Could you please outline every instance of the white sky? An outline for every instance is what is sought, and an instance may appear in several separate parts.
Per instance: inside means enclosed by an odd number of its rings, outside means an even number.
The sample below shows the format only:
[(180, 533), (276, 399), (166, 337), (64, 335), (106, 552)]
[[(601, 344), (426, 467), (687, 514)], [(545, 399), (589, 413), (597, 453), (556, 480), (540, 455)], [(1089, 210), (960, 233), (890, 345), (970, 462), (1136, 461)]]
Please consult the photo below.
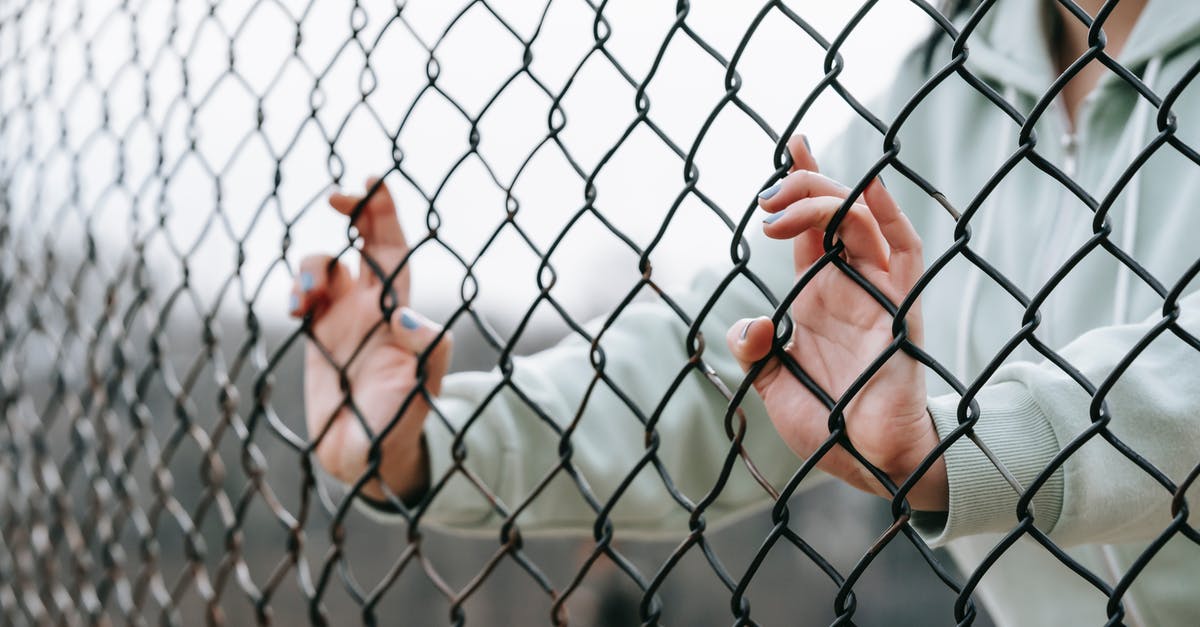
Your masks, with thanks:
[[(22, 93), (49, 88), (50, 100), (22, 113), (0, 140), (0, 150), (36, 156), (14, 162), (15, 223), (27, 234), (53, 229), (68, 247), (78, 246), (82, 227), (96, 233), (114, 268), (131, 241), (166, 225), (146, 242), (160, 280), (174, 286), (182, 275), (175, 251), (186, 251), (192, 282), (208, 308), (223, 293), (222, 306), (235, 305), (243, 293), (268, 322), (283, 320), (294, 265), (308, 252), (335, 251), (346, 244), (346, 221), (319, 201), (331, 186), (328, 136), (347, 121), (335, 145), (349, 190), (360, 190), (364, 177), (392, 167), (390, 138), (425, 81), (428, 57), (417, 38), (432, 44), (465, 2), (412, 0), (401, 13), (412, 29), (394, 21), (394, 2), (362, 1), (363, 13), (352, 18), (349, 2), (223, 1), (209, 19), (206, 1), (142, 2), (135, 21), (115, 0), (86, 0), (47, 16), (47, 4), (27, 8), (24, 44), (0, 42), (0, 59), (7, 60), (23, 44), (25, 72), (9, 72), (0, 86), (0, 111), (15, 111)], [(649, 243), (684, 183), (682, 162), (642, 125), (597, 176), (597, 207), (635, 242)], [(822, 51), (778, 11), (772, 11), (753, 38), (737, 68), (744, 82), (739, 95), (779, 131), (821, 77)], [(522, 46), (480, 3), (464, 14), (438, 48), (439, 85), (473, 116), (521, 63)], [(724, 93), (724, 69), (682, 33), (677, 33), (648, 89), (651, 119), (686, 150)], [(551, 259), (560, 277), (553, 294), (583, 315), (595, 314), (637, 279), (636, 256), (588, 216), (579, 222)], [(698, 152), (701, 189), (737, 219), (772, 169), (772, 143), (746, 116), (729, 105), (713, 126)], [(589, 172), (636, 116), (634, 91), (598, 53), (582, 69), (562, 102), (568, 123), (560, 135), (575, 159)], [(886, 86), (904, 52), (928, 32), (930, 20), (905, 0), (881, 0), (846, 44), (844, 83), (864, 101)], [(551, 101), (524, 75), (511, 84), (480, 122), (480, 153), (505, 185), (546, 130)], [(468, 124), (448, 101), (431, 90), (422, 97), (399, 137), (404, 169), (429, 196), (468, 147)], [(529, 163), (513, 192), (522, 204), (516, 221), (543, 250), (582, 204), (584, 186), (557, 148), (549, 144)], [(470, 260), (505, 217), (505, 196), (473, 157), (449, 179), (436, 202), (442, 239)], [(537, 259), (509, 227), (479, 262), (480, 306), (500, 328), (510, 327), (537, 292)], [(591, 48), (594, 11), (582, 0), (554, 0), (533, 49), (532, 73), (556, 93)], [(728, 254), (728, 231), (699, 202), (688, 200), (653, 257), (655, 277), (668, 284), (685, 281), (699, 265)], [(645, 77), (674, 19), (675, 2), (610, 1), (604, 13), (613, 31), (606, 47), (639, 82)], [(685, 23), (727, 59), (732, 56), (761, 3), (696, 0)], [(414, 305), (438, 317), (458, 303), (463, 269), (449, 254), (432, 247), (416, 255)], [(802, 124), (819, 156), (850, 112), (831, 91)], [(859, 6), (857, 2), (803, 1), (789, 4), (830, 40)], [(428, 204), (415, 186), (394, 173), (388, 177), (411, 241), (425, 235)], [(523, 38), (531, 35), (545, 3), (526, 0), (494, 0), (489, 3)], [(345, 47), (353, 19), (361, 19), (359, 41), (371, 50), (374, 90), (367, 100), (380, 119), (361, 106), (364, 56), (356, 45)], [(308, 120), (315, 82), (304, 65), (323, 73), (316, 116), (324, 131)], [(154, 173), (160, 152), (170, 182), (160, 203), (161, 179)], [(263, 94), (263, 133), (255, 133), (257, 94)], [(279, 194), (272, 197), (276, 158), (283, 154)], [(299, 59), (292, 56), (298, 16), (303, 13)], [(238, 240), (245, 252), (239, 279), (221, 291), (238, 267)], [(169, 51), (161, 53), (173, 21), (178, 26)], [(96, 133), (107, 107), (110, 132)], [(227, 74), (231, 52), (235, 69), (245, 83)], [(54, 48), (36, 43), (50, 31)], [(190, 136), (204, 162), (188, 152)], [(137, 40), (140, 67), (130, 63)], [(220, 173), (220, 201), (211, 173)], [(284, 249), (286, 221), (295, 221)], [(208, 94), (194, 117), (190, 110)]]

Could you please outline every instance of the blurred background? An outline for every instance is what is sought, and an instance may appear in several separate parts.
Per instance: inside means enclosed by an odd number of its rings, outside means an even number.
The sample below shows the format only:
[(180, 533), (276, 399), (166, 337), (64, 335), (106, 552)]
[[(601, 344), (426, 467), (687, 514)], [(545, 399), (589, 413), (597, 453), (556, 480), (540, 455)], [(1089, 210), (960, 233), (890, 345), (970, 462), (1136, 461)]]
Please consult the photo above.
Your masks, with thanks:
[[(370, 591), (405, 552), (407, 531), (348, 511), (341, 559), (330, 553), (333, 497), (305, 486), (300, 327), (286, 312), (298, 261), (308, 253), (345, 251), (349, 226), (323, 200), (335, 188), (361, 193), (365, 177), (403, 167), (386, 178), (411, 241), (421, 240), (435, 224), (440, 242), (413, 254), (414, 307), (440, 321), (460, 306), (469, 265), (479, 287), (474, 309), (489, 332), (508, 339), (537, 296), (540, 258), (583, 206), (587, 173), (595, 172), (596, 205), (616, 230), (641, 247), (652, 241), (685, 184), (684, 154), (695, 147), (700, 189), (736, 223), (775, 169), (772, 136), (743, 111), (726, 104), (726, 62), (737, 53), (763, 4), (701, 0), (687, 4), (686, 32), (677, 28), (677, 3), (636, 1), (367, 1), (236, 0), (0, 2), (0, 298), (0, 410), (3, 414), (5, 538), (29, 538), (32, 548), (3, 548), (0, 606), (83, 605), (105, 597), (108, 611), (143, 594), (147, 622), (165, 613), (190, 624), (202, 621), (210, 597), (230, 625), (255, 621), (254, 597), (263, 594), (278, 625), (307, 621), (311, 589), (322, 586), (324, 607), (335, 624), (357, 623), (360, 610), (343, 577)], [(823, 76), (824, 50), (780, 10), (771, 9), (740, 52), (738, 97), (779, 134)], [(577, 321), (608, 313), (641, 277), (636, 251), (593, 217), (585, 214), (554, 250), (555, 297)], [(856, 587), (859, 625), (927, 625), (932, 614), (951, 622), (953, 598), (906, 541), (891, 542)], [(931, 31), (931, 20), (907, 0), (879, 0), (840, 48), (847, 65), (839, 80), (862, 102), (882, 92), (905, 54)], [(794, 497), (792, 526), (844, 573), (891, 521), (886, 504), (837, 485), (824, 485)], [(799, 550), (773, 550), (747, 592), (762, 625), (829, 623), (836, 586)], [(699, 268), (729, 261), (730, 229), (712, 209), (688, 197), (651, 257), (657, 283), (680, 291)], [(507, 558), (462, 607), (470, 625), (546, 624), (553, 601), (526, 572)], [(728, 592), (696, 551), (691, 551), (661, 589), (665, 623), (723, 626), (733, 621)], [(637, 625), (641, 593), (631, 580), (602, 559), (567, 602), (573, 625)], [(377, 616), (387, 624), (429, 625), (450, 623), (450, 602), (420, 568), (409, 567), (379, 600)], [(425, 531), (422, 554), (453, 590), (463, 590), (497, 550), (496, 537), (460, 538)], [(582, 536), (526, 539), (526, 553), (561, 590), (594, 545)], [(772, 525), (762, 512), (707, 536), (730, 573), (742, 574)], [(835, 93), (825, 92), (801, 123), (818, 157), (854, 113)], [(862, 4), (811, 0), (784, 3), (830, 41), (837, 37)], [(456, 325), (455, 370), (490, 369), (498, 357), (473, 322)], [(516, 345), (519, 353), (537, 352), (569, 332), (552, 308), (541, 307)], [(663, 565), (674, 543), (620, 540), (615, 544), (648, 579)], [(641, 83), (653, 126), (636, 124)], [(502, 226), (511, 209), (530, 242)], [(30, 577), (60, 577), (43, 590), (27, 588)], [(545, 143), (549, 125), (561, 125), (561, 146)], [(102, 573), (118, 584), (87, 591)], [(79, 599), (54, 592), (83, 585)], [(303, 535), (288, 533), (294, 519), (303, 520)]]

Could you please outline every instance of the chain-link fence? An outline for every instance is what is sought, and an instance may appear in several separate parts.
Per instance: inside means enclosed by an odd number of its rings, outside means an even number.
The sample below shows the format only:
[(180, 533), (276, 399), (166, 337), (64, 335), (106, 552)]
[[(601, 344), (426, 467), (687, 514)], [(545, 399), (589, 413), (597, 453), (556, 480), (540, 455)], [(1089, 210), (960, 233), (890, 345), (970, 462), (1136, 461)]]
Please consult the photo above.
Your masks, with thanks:
[[(1125, 67), (1106, 52), (1101, 25), (1118, 3), (1106, 2), (1095, 21), (1071, 2), (1060, 3), (1091, 30), (1086, 53), (1024, 105), (969, 65), (972, 38), (1002, 2), (968, 3), (950, 18), (923, 0), (839, 7), (548, 0), (535, 2), (77, 1), (0, 2), (0, 606), (6, 624), (261, 622), (451, 624), (603, 624), (986, 623), (976, 592), (1032, 551), (1073, 586), (1051, 593), (1087, 599), (1110, 624), (1155, 624), (1167, 579), (1200, 569), (1185, 494), (1200, 470), (1190, 431), (1165, 433), (1185, 448), (1170, 462), (1132, 446), (1127, 434), (1165, 428), (1122, 424), (1107, 399), (1154, 343), (1200, 348), (1182, 321), (1182, 300), (1200, 266), (1184, 246), (1138, 240), (1127, 203), (1158, 194), (1142, 181), (1161, 159), (1200, 163), (1176, 115), (1200, 63), (1154, 78), (1163, 59)], [(352, 487), (325, 477), (314, 453), (326, 432), (305, 427), (301, 366), (315, 321), (286, 318), (303, 255), (325, 251), (387, 286), (413, 266), (414, 307), (455, 332), (455, 369), (473, 391), (443, 403), (421, 385), (397, 396), (385, 429), (369, 429), (346, 379), (379, 325), (367, 325), (350, 352), (316, 349), (342, 380), (339, 410), (372, 440), (370, 464)], [(778, 340), (774, 353), (828, 410), (828, 434), (808, 458), (754, 455), (784, 448), (753, 406), (752, 377), (730, 377), (722, 339), (702, 330), (729, 292), (748, 292), (789, 331), (788, 309), (821, 271), (845, 273), (894, 318), (891, 341), (844, 393), (822, 389)], [(865, 129), (859, 169), (842, 173), (854, 199), (883, 171), (908, 211), (930, 206), (941, 230), (923, 229), (927, 268), (913, 290), (894, 303), (854, 267), (834, 233), (854, 202), (839, 208), (817, 263), (774, 291), (754, 265), (757, 193), (789, 172), (788, 136), (807, 131), (818, 159), (835, 138), (832, 119)], [(912, 476), (893, 479), (856, 451), (843, 413), (875, 373), (902, 352), (924, 365), (937, 387), (960, 394), (959, 423)], [(1071, 477), (1071, 456), (1106, 446), (1146, 479), (1170, 510), (1153, 534), (1083, 555), (1047, 530), (1038, 497)], [(977, 399), (1002, 364), (1041, 359), (1084, 393), (1088, 426), (1060, 443), (1050, 462), (1022, 478), (975, 428), (987, 410)], [(1017, 500), (1001, 531), (957, 569), (917, 531), (907, 496), (939, 455), (970, 440)], [(1102, 184), (1084, 183), (1038, 133), (1067, 82), (1095, 60), (1145, 129), (1133, 131)], [(1089, 266), (1099, 256), (1114, 265), (1131, 316), (1152, 314), (1105, 371), (1071, 360), (1054, 330), (1061, 285), (1079, 275), (1103, 292)], [(981, 153), (1000, 153), (982, 176), (946, 178), (948, 158), (899, 140), (939, 99), (954, 89), (1003, 117), (1003, 140), (978, 139)], [(1083, 235), (1038, 222), (1029, 233), (1056, 233), (1056, 260), (1032, 284), (995, 259), (1004, 223), (1034, 220), (995, 198), (1025, 169), (1054, 191), (1041, 212), (1085, 215)], [(363, 506), (362, 492), (379, 470), (379, 441), (422, 398), (434, 403), (426, 429), (435, 471), (424, 494)], [(1009, 312), (995, 341), (970, 361), (913, 342), (904, 318), (939, 276), (962, 282), (949, 318), (929, 319), (927, 335), (952, 335), (959, 309)], [(394, 269), (363, 253), (363, 233), (325, 205), (329, 191), (384, 175), (411, 248)], [(800, 496), (819, 462), (836, 450), (850, 451), (892, 495), (882, 502), (828, 484)], [(491, 417), (504, 402), (519, 406), (540, 450), (513, 449)], [(532, 371), (565, 365), (579, 376), (565, 402), (528, 387)], [(903, 57), (901, 72), (922, 77), (895, 111), (862, 104), (883, 90)], [(700, 399), (699, 430), (681, 441), (661, 423), (681, 397)], [(477, 465), (489, 447), (527, 459), (526, 478), (490, 476)], [(672, 321), (631, 341), (628, 320), (644, 310)], [(581, 438), (601, 438), (616, 422), (601, 462), (580, 460)], [(386, 288), (372, 306), (388, 321), (399, 304)], [(573, 539), (544, 539), (534, 531), (575, 527)], [(1154, 570), (1172, 540), (1174, 570)], [(725, 503), (750, 484), (758, 498)], [(547, 349), (566, 336), (574, 349)]]

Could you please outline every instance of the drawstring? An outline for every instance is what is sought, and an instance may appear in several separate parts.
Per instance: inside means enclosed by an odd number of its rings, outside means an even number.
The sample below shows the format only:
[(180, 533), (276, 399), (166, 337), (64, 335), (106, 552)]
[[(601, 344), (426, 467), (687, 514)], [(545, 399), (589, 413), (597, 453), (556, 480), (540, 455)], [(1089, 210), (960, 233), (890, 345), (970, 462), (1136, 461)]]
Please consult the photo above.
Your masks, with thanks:
[[(1131, 178), (1126, 188), (1128, 199), (1123, 224), (1121, 250), (1132, 256), (1136, 242), (1136, 228), (1140, 211), (1140, 190), (1141, 168)], [(1113, 324), (1120, 325), (1129, 323), (1129, 293), (1133, 273), (1129, 268), (1119, 264), (1113, 302)], [(1147, 99), (1139, 97), (1131, 117), (1133, 126), (1129, 150), (1129, 162), (1135, 158), (1143, 146), (1153, 109)], [(1115, 547), (1107, 544), (1101, 546), (1101, 552), (1113, 582), (1120, 580), (1121, 572), (1119, 556)], [(1132, 625), (1146, 625), (1132, 593), (1127, 593), (1122, 601)], [(1156, 57), (1148, 62), (1142, 80), (1147, 87), (1152, 89), (1161, 67), (1161, 58)], [(1105, 180), (1112, 180), (1110, 175)]]
[[(970, 361), (970, 341), (973, 318), (979, 303), (983, 271), (971, 263), (964, 289), (963, 302), (956, 330), (955, 374), (960, 380), (967, 381)], [(1132, 256), (1136, 244), (1137, 228), (1140, 211), (1140, 195), (1141, 169), (1130, 180), (1126, 187), (1128, 200), (1122, 226), (1121, 249)], [(1143, 147), (1153, 108), (1148, 100), (1140, 97), (1131, 117), (1133, 126), (1128, 144), (1131, 162)], [(1113, 304), (1113, 324), (1122, 324), (1128, 321), (1129, 295), (1133, 274), (1130, 269), (1121, 265), (1117, 273)], [(1002, 205), (1003, 190), (998, 188), (984, 214), (977, 254), (985, 258), (992, 238), (991, 233), (995, 215)], [(1150, 88), (1157, 80), (1162, 61), (1157, 57), (1148, 62), (1142, 81)], [(997, 143), (1000, 163), (1008, 156), (1007, 146), (1008, 126), (1002, 122), (1000, 139)], [(1103, 180), (1108, 181), (1114, 177), (1119, 160), (1113, 159)], [(1016, 91), (1011, 85), (1005, 89), (1005, 99), (1010, 102), (1016, 101)]]
[[(1142, 169), (1139, 169), (1131, 178), (1126, 188), (1128, 200), (1122, 228), (1121, 249), (1127, 254), (1132, 255), (1136, 242), (1137, 227), (1140, 210), (1140, 185)], [(1133, 273), (1128, 267), (1119, 264), (1114, 295), (1113, 320), (1114, 324), (1123, 324), (1128, 322), (1129, 294)], [(1147, 99), (1139, 97), (1132, 116), (1134, 126), (1130, 146), (1130, 162), (1134, 159), (1143, 147), (1153, 108)], [(1156, 57), (1148, 62), (1143, 78), (1144, 85), (1151, 88), (1157, 80), (1162, 58)]]
[[(957, 325), (956, 336), (955, 375), (962, 381), (966, 381), (968, 376), (970, 341), (974, 312), (978, 304), (983, 272), (976, 264), (970, 264), (964, 290), (963, 303)], [(991, 233), (995, 215), (1003, 205), (1001, 201), (1003, 190), (998, 187), (991, 198), (989, 205), (984, 212), (979, 244), (976, 250), (977, 256), (986, 257), (991, 239)], [(1008, 157), (1007, 142), (1010, 130), (1006, 121), (1002, 117), (999, 138), (997, 142), (998, 166)], [(1006, 87), (1004, 94), (1005, 100), (1011, 103), (1016, 100), (1016, 89), (1011, 85)]]

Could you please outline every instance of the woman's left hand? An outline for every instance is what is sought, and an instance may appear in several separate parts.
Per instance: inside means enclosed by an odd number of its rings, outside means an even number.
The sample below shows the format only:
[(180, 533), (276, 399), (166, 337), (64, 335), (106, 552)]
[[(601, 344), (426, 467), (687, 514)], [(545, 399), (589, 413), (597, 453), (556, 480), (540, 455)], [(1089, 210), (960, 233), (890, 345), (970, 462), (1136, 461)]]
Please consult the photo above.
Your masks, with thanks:
[[(792, 302), (793, 335), (785, 350), (816, 383), (836, 400), (893, 343), (893, 316), (843, 271), (827, 263)], [(895, 352), (846, 406), (845, 421), (848, 438), (861, 455), (899, 484), (905, 480), (940, 441), (927, 407), (924, 367), (901, 351)], [(844, 245), (844, 260), (896, 305), (904, 299), (924, 271), (920, 237), (879, 179), (872, 182), (839, 224), (836, 233)], [(773, 215), (764, 220), (764, 233), (773, 239), (792, 239), (797, 280), (824, 255), (823, 239), (829, 223), (851, 190), (817, 172), (816, 162), (799, 136), (790, 143), (795, 168), (784, 180), (759, 196), (762, 208)], [(810, 457), (829, 437), (829, 410), (773, 356), (757, 376), (754, 385), (782, 439), (801, 457)], [(728, 330), (727, 343), (745, 371), (769, 354), (776, 331), (770, 318), (743, 319)], [(890, 496), (880, 483), (840, 445), (825, 453), (817, 466), (857, 488), (883, 496)], [(937, 512), (947, 508), (948, 492), (944, 462), (939, 458), (907, 496), (914, 508)], [(909, 340), (920, 347), (923, 333), (919, 302), (906, 315)]]

